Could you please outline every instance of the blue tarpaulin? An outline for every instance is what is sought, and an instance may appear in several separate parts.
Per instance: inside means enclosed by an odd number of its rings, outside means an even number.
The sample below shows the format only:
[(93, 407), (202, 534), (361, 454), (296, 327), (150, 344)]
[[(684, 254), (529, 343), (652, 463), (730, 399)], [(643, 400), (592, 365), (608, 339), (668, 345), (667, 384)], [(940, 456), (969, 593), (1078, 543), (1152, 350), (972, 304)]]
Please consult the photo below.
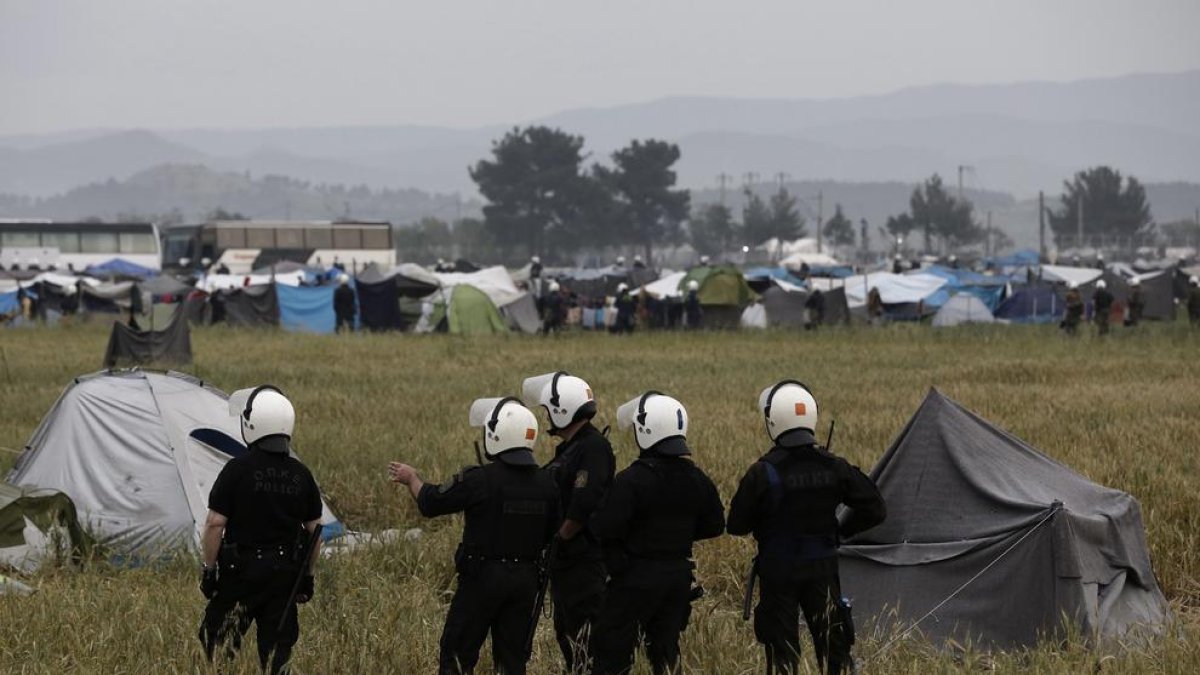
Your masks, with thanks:
[(1017, 268), (1022, 267), (1035, 266), (1039, 264), (1040, 260), (1038, 252), (1028, 249), (1024, 249), (1013, 253), (1009, 255), (990, 258), (985, 258), (985, 263), (998, 268)]
[(19, 310), (18, 291), (14, 289), (12, 292), (0, 293), (0, 315), (5, 315), (14, 313)]
[(1044, 286), (1034, 286), (1018, 289), (998, 307), (994, 314), (996, 318), (1019, 323), (1049, 323), (1059, 320), (1065, 312), (1065, 303), (1056, 294), (1052, 288)]
[(85, 270), (87, 274), (100, 277), (109, 276), (122, 276), (146, 279), (157, 276), (159, 272), (153, 269), (141, 266), (121, 258), (115, 258), (104, 263), (88, 266)]
[(1005, 286), (1011, 281), (1007, 277), (986, 275), (964, 269), (957, 269), (935, 265), (916, 271), (916, 273), (930, 274), (945, 279), (947, 284), (943, 289), (943, 297), (925, 301), (928, 306), (940, 307), (953, 294), (964, 292), (977, 296), (993, 312), (998, 308)]
[(336, 318), (333, 305), (334, 286), (310, 287), (294, 287), (276, 283), (276, 291), (279, 307), (280, 325), (286, 330), (304, 332), (333, 334), (336, 328)]

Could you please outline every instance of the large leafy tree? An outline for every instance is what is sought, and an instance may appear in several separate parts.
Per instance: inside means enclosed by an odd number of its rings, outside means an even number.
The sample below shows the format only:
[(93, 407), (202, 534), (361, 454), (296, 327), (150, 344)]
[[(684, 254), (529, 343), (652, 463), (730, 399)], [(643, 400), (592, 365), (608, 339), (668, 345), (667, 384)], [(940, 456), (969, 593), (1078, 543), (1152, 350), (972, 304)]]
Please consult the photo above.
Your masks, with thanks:
[(910, 210), (913, 221), (923, 230), (926, 251), (933, 251), (933, 237), (940, 237), (950, 249), (972, 244), (982, 240), (985, 235), (984, 230), (974, 221), (973, 207), (969, 201), (956, 199), (947, 192), (940, 176), (935, 174), (921, 186), (915, 189), (910, 199)]
[(717, 255), (729, 250), (730, 243), (738, 238), (740, 227), (733, 219), (731, 210), (723, 204), (708, 204), (694, 213), (689, 222), (690, 241), (693, 247), (702, 254)]
[[(680, 150), (675, 144), (653, 139), (643, 141), (634, 140), (628, 146), (613, 153), (612, 158), (614, 165), (612, 169), (597, 167), (596, 172), (603, 184), (608, 186), (615, 201), (617, 222), (613, 228), (607, 228), (618, 236), (622, 243), (633, 243), (642, 245), (647, 262), (652, 258), (653, 245), (680, 240), (681, 224), (689, 216), (690, 194), (688, 190), (674, 189), (677, 177), (673, 167), (680, 157)], [(591, 199), (603, 209), (602, 196), (593, 195)]]
[[(1153, 232), (1152, 219), (1144, 188), (1135, 177), (1123, 178), (1120, 172), (1106, 166), (1100, 166), (1077, 173), (1072, 181), (1064, 182), (1064, 192), (1061, 197), (1061, 209), (1056, 212), (1048, 209), (1048, 218), (1057, 243), (1061, 246), (1075, 246), (1085, 242), (1100, 246), (1105, 239), (1130, 239)], [(1078, 242), (1079, 210), (1082, 203), (1084, 242)]]
[(841, 204), (837, 204), (834, 215), (825, 223), (822, 229), (822, 233), (826, 241), (835, 246), (849, 246), (854, 244), (855, 238), (854, 225), (844, 214)]
[(581, 170), (584, 138), (542, 126), (533, 126), (522, 129), (515, 128), (493, 144), (491, 160), (480, 160), (469, 172), (489, 204), (483, 207), (486, 225), (501, 249), (510, 249), (513, 242), (519, 242), (530, 253), (545, 255), (576, 249), (581, 241), (573, 230), (581, 220), (581, 205), (587, 203), (590, 192), (594, 187), (590, 177)]
[(747, 244), (758, 245), (774, 237), (788, 241), (804, 236), (804, 221), (796, 206), (796, 199), (785, 190), (781, 189), (770, 197), (769, 202), (764, 200), (750, 189), (746, 189), (742, 217), (744, 230), (743, 236)]

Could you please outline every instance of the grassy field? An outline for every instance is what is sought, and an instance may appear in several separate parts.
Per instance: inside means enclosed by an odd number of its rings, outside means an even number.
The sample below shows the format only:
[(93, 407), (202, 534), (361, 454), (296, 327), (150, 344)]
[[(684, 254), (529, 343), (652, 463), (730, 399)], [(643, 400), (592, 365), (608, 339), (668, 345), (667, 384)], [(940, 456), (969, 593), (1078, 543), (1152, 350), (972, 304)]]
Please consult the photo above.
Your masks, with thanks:
[[(755, 405), (759, 390), (784, 376), (802, 379), (816, 391), (825, 420), (838, 419), (836, 450), (867, 470), (881, 455), (932, 386), (1098, 482), (1133, 493), (1141, 502), (1157, 577), (1180, 617), (1178, 630), (1146, 647), (1104, 654), (1087, 651), (1078, 641), (1021, 654), (946, 654), (915, 642), (902, 643), (870, 664), (869, 673), (928, 673), (986, 669), (1056, 672), (1200, 672), (1200, 503), (1197, 424), (1200, 412), (1200, 335), (1181, 324), (1065, 341), (1050, 327), (1017, 327), (936, 331), (922, 326), (895, 326), (880, 330), (829, 330), (818, 335), (774, 332), (733, 334), (569, 335), (554, 339), (512, 337), (474, 340), (437, 336), (359, 335), (340, 338), (212, 329), (194, 331), (195, 373), (227, 391), (267, 381), (283, 387), (298, 407), (296, 446), (342, 519), (354, 530), (423, 527), (424, 537), (326, 561), (319, 570), (316, 599), (301, 609), (302, 637), (294, 662), (301, 672), (433, 673), (442, 620), (454, 585), (451, 555), (461, 529), (456, 518), (422, 521), (408, 498), (385, 481), (386, 461), (403, 458), (435, 481), (474, 461), (466, 409), (475, 397), (517, 393), (523, 377), (562, 368), (587, 378), (599, 396), (601, 425), (613, 422), (616, 406), (649, 387), (677, 395), (689, 409), (695, 460), (712, 475), (727, 502), (742, 470), (768, 446)], [(153, 569), (114, 569), (98, 561), (80, 569), (48, 569), (29, 581), (41, 590), (28, 598), (0, 597), (0, 672), (159, 673), (205, 670), (194, 634), (204, 601), (196, 588), (195, 559), (182, 559)], [(101, 324), (41, 330), (0, 331), (0, 470), (6, 471), (38, 422), (73, 376), (98, 370), (108, 332)], [(699, 577), (708, 590), (684, 639), (687, 672), (756, 673), (764, 668), (749, 625), (740, 620), (741, 577), (753, 543), (725, 537), (698, 545)], [(558, 655), (544, 621), (531, 673), (557, 673)], [(613, 431), (620, 467), (636, 456), (632, 439)], [(860, 657), (874, 654), (881, 641), (865, 640), (856, 648)], [(537, 451), (544, 460), (552, 451), (545, 437)], [(256, 670), (248, 653), (238, 668)]]

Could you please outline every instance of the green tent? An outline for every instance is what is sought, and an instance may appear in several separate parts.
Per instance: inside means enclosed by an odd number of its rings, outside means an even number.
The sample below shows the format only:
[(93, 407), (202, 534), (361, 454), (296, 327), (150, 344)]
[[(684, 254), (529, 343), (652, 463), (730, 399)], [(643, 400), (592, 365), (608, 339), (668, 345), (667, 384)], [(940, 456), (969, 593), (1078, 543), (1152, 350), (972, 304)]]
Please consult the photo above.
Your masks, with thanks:
[(74, 503), (64, 494), (54, 490), (32, 489), (23, 488), (6, 483), (0, 483), (0, 566), (15, 568), (25, 572), (32, 572), (48, 557), (83, 545), (86, 537), (79, 524)]
[(688, 283), (693, 280), (699, 282), (698, 295), (702, 305), (714, 305), (733, 306), (741, 308), (748, 304), (755, 295), (740, 270), (730, 265), (722, 266), (704, 266), (692, 268), (681, 281), (679, 289), (686, 294)]
[(437, 303), (430, 318), (430, 325), (435, 326), (437, 331), (460, 335), (474, 335), (504, 333), (510, 332), (507, 321), (502, 317), (492, 301), (483, 291), (465, 284), (458, 284), (451, 289), (448, 303)]

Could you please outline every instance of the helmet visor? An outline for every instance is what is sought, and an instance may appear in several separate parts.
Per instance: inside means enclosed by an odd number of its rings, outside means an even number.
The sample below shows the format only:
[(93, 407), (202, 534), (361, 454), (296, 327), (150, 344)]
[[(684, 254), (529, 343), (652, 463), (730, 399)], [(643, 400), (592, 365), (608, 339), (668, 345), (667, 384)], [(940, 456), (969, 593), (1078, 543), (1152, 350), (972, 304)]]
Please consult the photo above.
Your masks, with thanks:
[(640, 396), (625, 403), (618, 408), (616, 417), (619, 430), (625, 430), (633, 426), (638, 415), (639, 405), (642, 397)]
[(541, 397), (542, 393), (551, 382), (556, 374), (553, 372), (528, 378), (524, 380), (522, 388), (522, 400), (526, 406), (531, 408), (542, 404)]
[(473, 427), (481, 427), (489, 421), (496, 407), (503, 400), (500, 396), (499, 397), (485, 398), (475, 400), (472, 404), (469, 411), (469, 424)]
[(240, 417), (244, 412), (249, 401), (250, 397), (256, 388), (245, 388), (234, 392), (229, 396), (228, 405), (229, 415), (232, 417)]

